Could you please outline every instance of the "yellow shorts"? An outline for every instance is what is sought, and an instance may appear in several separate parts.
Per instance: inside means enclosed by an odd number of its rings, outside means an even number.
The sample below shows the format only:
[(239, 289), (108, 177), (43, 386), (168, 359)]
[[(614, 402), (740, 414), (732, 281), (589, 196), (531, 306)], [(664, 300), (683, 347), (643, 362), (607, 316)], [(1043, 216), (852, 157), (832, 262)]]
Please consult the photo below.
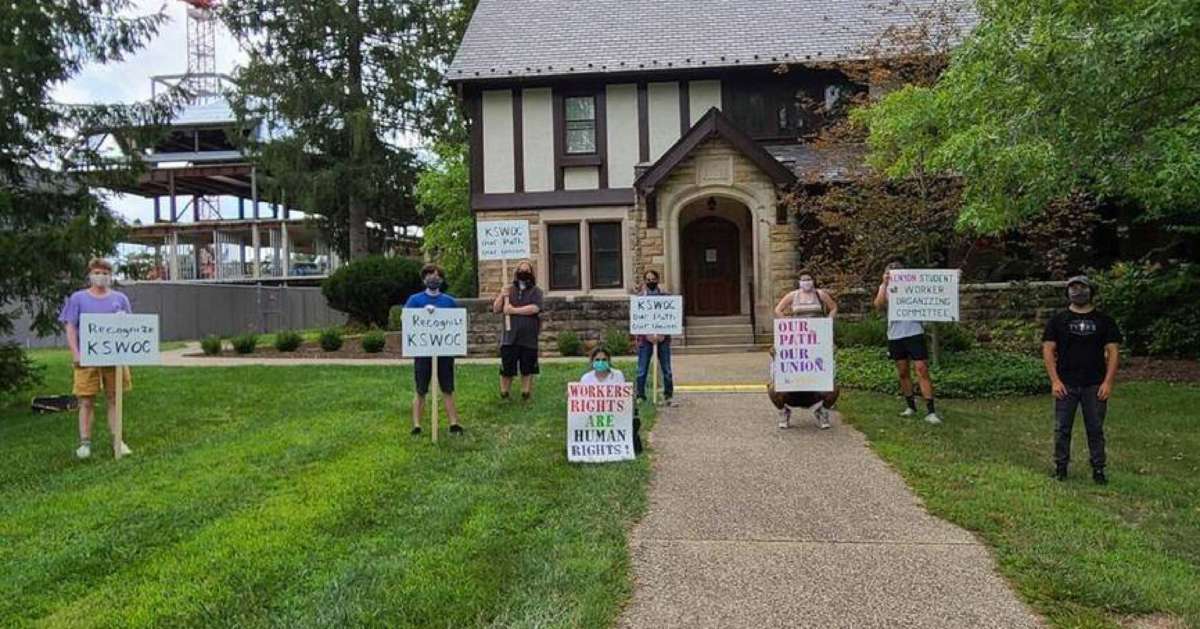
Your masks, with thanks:
[[(100, 393), (102, 389), (106, 392), (114, 391), (115, 385), (116, 367), (84, 367), (75, 365), (74, 372), (73, 394), (79, 397), (87, 397), (94, 396)], [(127, 392), (132, 389), (131, 373), (128, 367), (120, 367), (124, 370), (123, 377), (123, 390)]]

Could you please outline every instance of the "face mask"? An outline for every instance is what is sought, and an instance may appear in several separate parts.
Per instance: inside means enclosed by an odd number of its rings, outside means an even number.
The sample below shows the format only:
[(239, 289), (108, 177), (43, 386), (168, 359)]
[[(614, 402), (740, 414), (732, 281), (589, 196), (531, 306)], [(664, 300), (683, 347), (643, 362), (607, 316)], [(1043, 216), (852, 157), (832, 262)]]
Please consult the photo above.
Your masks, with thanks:
[(798, 288), (803, 291), (808, 292), (812, 291), (814, 287), (814, 282), (811, 280), (800, 280), (798, 283)]
[(598, 372), (606, 372), (610, 369), (609, 361), (604, 359), (595, 359), (592, 364), (594, 370)]
[(89, 280), (92, 286), (103, 288), (107, 288), (111, 285), (112, 281), (111, 275), (104, 273), (94, 273), (89, 276)]
[(424, 283), (426, 288), (430, 291), (435, 292), (440, 290), (443, 284), (442, 278), (435, 276), (431, 276), (426, 278)]
[(657, 290), (659, 283), (657, 280), (646, 280), (646, 285), (649, 290)]
[(1068, 289), (1069, 300), (1072, 304), (1079, 305), (1085, 305), (1091, 302), (1091, 291), (1089, 288), (1081, 286), (1073, 286)]
[(516, 273), (516, 277), (518, 281), (527, 283), (533, 283), (534, 279), (532, 272), (527, 272), (524, 271)]

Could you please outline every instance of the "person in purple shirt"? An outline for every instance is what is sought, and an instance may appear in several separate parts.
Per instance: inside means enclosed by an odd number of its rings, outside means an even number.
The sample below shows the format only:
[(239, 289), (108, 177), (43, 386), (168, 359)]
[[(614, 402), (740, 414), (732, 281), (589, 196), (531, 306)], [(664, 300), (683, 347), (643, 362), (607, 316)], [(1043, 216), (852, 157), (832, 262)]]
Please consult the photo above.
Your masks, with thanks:
[[(122, 293), (111, 289), (113, 267), (106, 259), (94, 258), (88, 264), (89, 288), (77, 291), (67, 299), (58, 320), (66, 326), (68, 344), (73, 356), (73, 393), (79, 400), (79, 424), (80, 444), (76, 452), (77, 458), (86, 459), (91, 456), (91, 429), (95, 413), (95, 396), (104, 390), (107, 402), (107, 414), (110, 431), (116, 414), (116, 400), (112, 393), (115, 387), (116, 367), (84, 367), (80, 365), (79, 327), (81, 314), (94, 314), (130, 313), (132, 309), (127, 296)], [(124, 370), (123, 389), (128, 392), (131, 388), (131, 376), (127, 367), (120, 367)], [(116, 446), (123, 456), (132, 453), (123, 441)]]
[[(442, 292), (445, 282), (445, 272), (436, 264), (426, 264), (421, 271), (421, 278), (426, 290), (409, 296), (405, 304), (404, 308), (425, 308), (431, 312), (436, 308), (457, 308), (457, 301), (450, 295)], [(452, 435), (462, 435), (463, 431), (453, 395), (455, 387), (454, 374), (454, 357), (440, 355), (437, 359), (437, 370), (439, 387), (443, 394), (445, 409), (450, 422), (450, 431)], [(413, 427), (411, 431), (411, 435), (420, 435), (422, 431), (420, 421), (423, 414), (426, 396), (429, 391), (433, 373), (433, 359), (429, 357), (414, 358), (415, 393), (412, 410)]]

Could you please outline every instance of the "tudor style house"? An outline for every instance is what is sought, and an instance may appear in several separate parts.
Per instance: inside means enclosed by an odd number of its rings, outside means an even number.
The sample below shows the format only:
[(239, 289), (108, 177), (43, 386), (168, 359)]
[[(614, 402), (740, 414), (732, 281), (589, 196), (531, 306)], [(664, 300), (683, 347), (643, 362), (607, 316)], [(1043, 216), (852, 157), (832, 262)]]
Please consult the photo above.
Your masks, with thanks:
[[(529, 219), (537, 280), (549, 296), (624, 296), (635, 290), (645, 269), (659, 270), (665, 289), (682, 294), (690, 317), (741, 317), (767, 332), (774, 302), (793, 285), (803, 255), (796, 247), (798, 228), (780, 201), (798, 181), (832, 180), (852, 175), (859, 151), (816, 147), (811, 139), (829, 117), (845, 115), (845, 104), (853, 93), (876, 93), (882, 86), (854, 84), (836, 69), (838, 61), (855, 59), (898, 17), (875, 0), (480, 0), (448, 75), (469, 114), (471, 203), (476, 220)], [(483, 262), (478, 270), (481, 295), (492, 295), (501, 286), (500, 263)]]

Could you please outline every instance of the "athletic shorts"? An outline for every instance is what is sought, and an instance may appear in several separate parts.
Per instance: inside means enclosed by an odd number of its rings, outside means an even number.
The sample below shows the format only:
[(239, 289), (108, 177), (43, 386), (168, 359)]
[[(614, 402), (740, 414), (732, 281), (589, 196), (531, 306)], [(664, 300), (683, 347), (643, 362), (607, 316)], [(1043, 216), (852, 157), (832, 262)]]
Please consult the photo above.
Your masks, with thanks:
[(888, 349), (889, 357), (893, 360), (900, 360), (923, 361), (928, 360), (928, 354), (924, 335), (921, 334), (888, 341)]
[[(89, 367), (75, 366), (73, 373), (73, 394), (78, 397), (94, 397), (102, 391), (109, 393), (115, 389), (115, 377), (117, 367)], [(123, 390), (127, 392), (132, 389), (131, 374), (128, 367), (121, 367), (123, 371)]]
[(501, 365), (500, 374), (505, 377), (514, 377), (519, 373), (523, 376), (535, 375), (539, 373), (538, 349), (516, 345), (505, 345), (500, 347)]
[(821, 402), (826, 409), (833, 408), (840, 394), (838, 388), (831, 392), (775, 392), (773, 385), (768, 385), (768, 396), (777, 409), (781, 410), (785, 407), (800, 408), (808, 408), (814, 406)]
[[(428, 357), (414, 358), (414, 374), (417, 394), (423, 396), (428, 394), (432, 377), (432, 358)], [(438, 357), (438, 378), (440, 390), (445, 394), (452, 394), (455, 388), (454, 377), (454, 365), (455, 359), (451, 357)]]

